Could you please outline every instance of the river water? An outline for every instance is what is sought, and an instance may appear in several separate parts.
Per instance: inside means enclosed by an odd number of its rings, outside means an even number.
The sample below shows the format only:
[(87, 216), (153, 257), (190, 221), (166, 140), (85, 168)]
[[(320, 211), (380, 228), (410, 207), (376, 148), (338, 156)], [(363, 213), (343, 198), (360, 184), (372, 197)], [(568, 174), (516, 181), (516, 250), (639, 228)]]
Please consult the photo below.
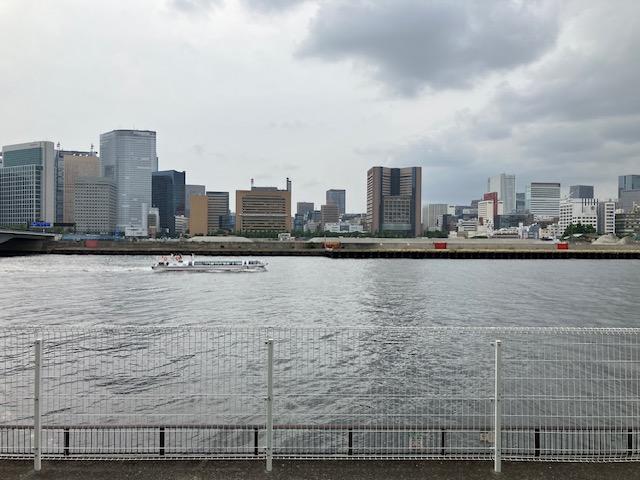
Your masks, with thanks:
[(34, 324), (76, 326), (153, 325), (334, 327), (339, 326), (379, 327), (468, 326), (549, 326), (640, 327), (640, 261), (464, 260), (415, 260), (407, 259), (335, 260), (317, 257), (309, 258), (269, 257), (269, 272), (241, 275), (223, 274), (153, 273), (150, 268), (154, 257), (140, 256), (49, 256), (0, 258), (0, 326)]
[[(640, 327), (640, 261), (534, 260), (424, 260), (398, 259), (344, 260), (281, 257), (267, 258), (269, 272), (249, 274), (154, 273), (151, 256), (45, 256), (0, 258), (0, 389), (0, 424), (30, 425), (33, 408), (33, 341), (43, 337), (43, 403), (45, 425), (199, 425), (215, 423), (227, 425), (264, 424), (268, 338), (274, 338), (274, 421), (281, 425), (410, 425), (452, 429), (464, 427), (475, 433), (459, 439), (460, 448), (488, 450), (489, 444), (479, 444), (478, 431), (490, 429), (494, 381), (492, 340), (503, 339), (505, 425), (524, 426), (640, 428), (640, 402), (634, 401), (640, 388), (640, 336), (629, 331), (601, 331), (450, 329), (445, 327)], [(277, 449), (343, 452), (342, 433), (326, 439), (311, 427), (309, 431), (284, 432), (276, 440)], [(253, 433), (216, 433), (204, 439), (195, 430), (177, 443), (176, 449), (210, 451), (216, 441), (253, 454)], [(376, 449), (389, 440), (407, 449), (415, 439), (406, 435), (401, 438), (364, 437), (357, 441)], [(626, 449), (626, 439), (607, 442), (613, 448)], [(52, 452), (61, 450), (61, 437), (48, 445)], [(114, 441), (95, 448), (119, 449), (122, 444)]]

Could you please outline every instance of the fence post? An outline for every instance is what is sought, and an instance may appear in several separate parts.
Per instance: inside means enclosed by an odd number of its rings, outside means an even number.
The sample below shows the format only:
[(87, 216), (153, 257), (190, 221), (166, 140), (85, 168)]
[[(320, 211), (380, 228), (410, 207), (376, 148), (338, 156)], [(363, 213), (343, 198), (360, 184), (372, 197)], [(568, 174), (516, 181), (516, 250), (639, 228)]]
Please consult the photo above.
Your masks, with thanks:
[(266, 472), (272, 472), (273, 436), (273, 339), (266, 340), (268, 356), (267, 381), (266, 414)]
[(34, 444), (33, 448), (34, 454), (34, 471), (41, 471), (42, 436), (41, 417), (41, 406), (40, 402), (41, 396), (41, 375), (42, 363), (41, 359), (42, 353), (42, 339), (36, 339), (34, 344), (35, 348), (35, 354), (34, 403)]
[(501, 472), (501, 434), (502, 396), (502, 368), (501, 345), (501, 340), (495, 340), (495, 381), (494, 404), (494, 446), (495, 450), (494, 455), (494, 471), (498, 473)]

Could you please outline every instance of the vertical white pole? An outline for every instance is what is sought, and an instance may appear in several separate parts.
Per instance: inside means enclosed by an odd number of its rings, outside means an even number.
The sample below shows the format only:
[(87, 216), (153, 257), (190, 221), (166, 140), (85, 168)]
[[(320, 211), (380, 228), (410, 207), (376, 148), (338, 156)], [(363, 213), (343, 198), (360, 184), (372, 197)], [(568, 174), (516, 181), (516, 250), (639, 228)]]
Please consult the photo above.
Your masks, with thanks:
[(33, 447), (34, 455), (34, 471), (41, 471), (42, 434), (41, 425), (41, 406), (40, 402), (41, 396), (41, 373), (42, 365), (41, 361), (42, 347), (42, 339), (36, 339), (35, 344), (35, 374), (34, 397), (34, 443)]
[(495, 370), (494, 415), (495, 424), (494, 425), (494, 445), (495, 449), (494, 464), (494, 471), (499, 473), (501, 470), (501, 426), (502, 404), (502, 368), (501, 345), (501, 340), (495, 340)]
[(268, 351), (267, 389), (266, 408), (266, 471), (271, 473), (272, 469), (273, 437), (273, 339), (268, 339), (266, 343)]

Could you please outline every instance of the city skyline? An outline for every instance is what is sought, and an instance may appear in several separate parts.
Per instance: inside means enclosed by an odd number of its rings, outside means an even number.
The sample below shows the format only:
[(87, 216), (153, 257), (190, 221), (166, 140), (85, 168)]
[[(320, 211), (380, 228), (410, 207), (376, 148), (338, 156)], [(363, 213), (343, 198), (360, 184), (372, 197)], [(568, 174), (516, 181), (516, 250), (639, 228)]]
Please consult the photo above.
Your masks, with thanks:
[[(618, 1), (614, 9), (606, 2), (486, 2), (442, 3), (405, 0), (385, 3), (328, 1), (257, 2), (249, 0), (130, 2), (118, 9), (109, 4), (88, 7), (63, 0), (54, 4), (9, 0), (2, 5), (0, 35), (12, 41), (1, 42), (4, 70), (0, 86), (13, 93), (3, 104), (11, 114), (0, 120), (2, 145), (47, 138), (67, 149), (89, 150), (89, 144), (98, 144), (98, 133), (120, 128), (157, 130), (160, 169), (187, 170), (192, 181), (223, 192), (247, 187), (250, 177), (269, 185), (288, 175), (296, 182), (292, 200), (321, 202), (326, 188), (346, 186), (352, 211), (363, 211), (367, 191), (359, 173), (374, 165), (423, 167), (423, 202), (467, 203), (466, 191), (483, 191), (484, 177), (499, 172), (516, 172), (519, 192), (531, 181), (595, 185), (598, 197), (615, 197), (617, 175), (632, 172), (639, 159), (637, 67), (633, 60), (638, 42), (636, 2)], [(452, 50), (454, 32), (469, 47)], [(18, 62), (10, 47), (15, 43), (25, 45)], [(36, 72), (44, 68), (56, 82), (43, 82)], [(408, 25), (406, 29), (386, 29), (386, 20)], [(145, 30), (132, 26), (142, 16), (147, 20)], [(83, 18), (83, 22), (66, 23), (66, 17)]]

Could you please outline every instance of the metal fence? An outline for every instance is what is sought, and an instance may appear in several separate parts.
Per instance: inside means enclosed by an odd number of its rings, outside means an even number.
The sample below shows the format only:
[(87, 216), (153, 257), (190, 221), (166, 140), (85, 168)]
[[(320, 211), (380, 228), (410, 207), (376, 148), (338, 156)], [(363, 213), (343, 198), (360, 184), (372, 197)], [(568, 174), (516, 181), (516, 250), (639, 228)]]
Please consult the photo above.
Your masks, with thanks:
[(266, 460), (269, 469), (272, 459), (493, 459), (498, 470), (501, 460), (582, 461), (640, 461), (640, 329), (504, 328), (368, 328), (364, 329), (132, 327), (122, 328), (4, 328), (0, 334), (0, 458), (34, 458), (38, 469), (40, 459), (155, 459), (213, 458)]

